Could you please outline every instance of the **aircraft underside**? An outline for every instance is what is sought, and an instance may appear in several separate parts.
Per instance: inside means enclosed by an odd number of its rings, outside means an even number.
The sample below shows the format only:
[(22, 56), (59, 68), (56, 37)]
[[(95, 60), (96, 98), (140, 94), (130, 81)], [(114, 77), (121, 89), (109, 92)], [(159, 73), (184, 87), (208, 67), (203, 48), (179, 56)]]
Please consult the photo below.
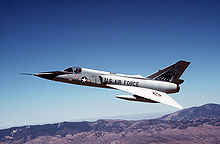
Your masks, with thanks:
[(62, 71), (58, 71), (44, 72), (33, 74), (34, 75), (46, 79), (73, 84), (80, 85), (88, 86), (105, 88), (109, 88), (123, 91), (132, 94), (130, 95), (118, 95), (115, 97), (122, 99), (132, 101), (144, 102), (153, 103), (161, 103), (169, 105), (178, 108), (183, 109), (180, 105), (167, 94), (171, 93), (175, 93), (179, 92), (180, 88), (180, 84), (184, 82), (180, 78), (180, 77), (191, 62), (180, 61), (159, 71), (147, 77), (142, 76), (138, 75), (127, 75), (107, 72), (95, 70), (84, 68), (74, 67), (70, 67)]

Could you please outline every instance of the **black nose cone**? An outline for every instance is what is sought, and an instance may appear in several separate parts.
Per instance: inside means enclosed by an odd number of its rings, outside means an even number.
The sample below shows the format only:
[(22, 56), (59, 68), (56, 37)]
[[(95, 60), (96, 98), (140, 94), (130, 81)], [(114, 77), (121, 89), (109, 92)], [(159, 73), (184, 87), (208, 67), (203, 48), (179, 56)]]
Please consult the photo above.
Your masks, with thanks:
[(44, 72), (46, 73), (37, 73), (33, 75), (39, 77), (46, 79), (51, 80), (53, 80), (57, 75), (58, 74), (47, 72), (49, 73)]

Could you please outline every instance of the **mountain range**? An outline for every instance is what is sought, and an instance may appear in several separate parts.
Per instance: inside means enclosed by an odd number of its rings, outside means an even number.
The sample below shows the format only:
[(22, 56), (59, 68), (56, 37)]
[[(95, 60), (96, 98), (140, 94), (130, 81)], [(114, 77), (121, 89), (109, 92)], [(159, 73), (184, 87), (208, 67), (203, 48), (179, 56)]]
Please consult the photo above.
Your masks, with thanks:
[(163, 143), (163, 144), (167, 143), (180, 144), (184, 143), (190, 144), (201, 143), (208, 144), (206, 143), (219, 144), (220, 142), (220, 104), (207, 104), (202, 106), (189, 108), (172, 113), (155, 119), (139, 120), (131, 121), (133, 120), (100, 120), (92, 122), (85, 121), (81, 122), (64, 122), (51, 124), (16, 127), (0, 130), (0, 144), (12, 143), (41, 144), (46, 143), (61, 144), (77, 144), (81, 143), (92, 144), (103, 144), (101, 143), (119, 144), (123, 143), (130, 144)]

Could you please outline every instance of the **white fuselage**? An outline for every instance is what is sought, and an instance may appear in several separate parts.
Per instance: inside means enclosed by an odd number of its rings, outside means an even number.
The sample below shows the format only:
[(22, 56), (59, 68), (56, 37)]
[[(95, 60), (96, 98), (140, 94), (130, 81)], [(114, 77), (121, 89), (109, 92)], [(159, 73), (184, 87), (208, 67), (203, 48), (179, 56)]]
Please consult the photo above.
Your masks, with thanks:
[(102, 71), (95, 70), (84, 68), (82, 68), (82, 72), (78, 73), (59, 75), (52, 80), (57, 81), (69, 83), (73, 84), (90, 86), (106, 88), (112, 88), (107, 86), (107, 84), (120, 85), (124, 85), (128, 86), (146, 88), (154, 90), (156, 90), (167, 93), (175, 93), (179, 91), (179, 87), (177, 84), (163, 81), (153, 80), (143, 77), (128, 75), (119, 74)]
[(122, 99), (131, 101), (144, 102), (157, 103), (161, 103), (169, 105), (178, 108), (184, 108), (167, 94), (179, 92), (180, 88), (179, 85), (185, 81), (180, 78), (181, 76), (190, 63), (186, 61), (179, 61), (167, 67), (146, 77), (139, 75), (127, 75), (108, 72), (77, 67), (69, 67), (61, 71), (55, 71), (36, 73), (32, 75), (46, 79), (56, 81), (68, 83), (72, 84), (90, 86), (94, 87), (109, 88), (123, 91), (128, 93), (131, 95), (118, 95), (115, 97)]

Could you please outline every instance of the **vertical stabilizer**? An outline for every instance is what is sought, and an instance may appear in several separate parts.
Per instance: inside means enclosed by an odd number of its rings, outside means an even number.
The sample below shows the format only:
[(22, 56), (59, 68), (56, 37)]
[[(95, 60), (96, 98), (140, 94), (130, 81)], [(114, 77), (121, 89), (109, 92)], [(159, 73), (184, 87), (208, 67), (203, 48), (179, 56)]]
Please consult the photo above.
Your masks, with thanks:
[(184, 61), (180, 61), (163, 69), (147, 77), (148, 78), (156, 80), (163, 81), (171, 82), (173, 83), (180, 84), (184, 82), (184, 80), (180, 79), (181, 76), (190, 63), (191, 62)]

